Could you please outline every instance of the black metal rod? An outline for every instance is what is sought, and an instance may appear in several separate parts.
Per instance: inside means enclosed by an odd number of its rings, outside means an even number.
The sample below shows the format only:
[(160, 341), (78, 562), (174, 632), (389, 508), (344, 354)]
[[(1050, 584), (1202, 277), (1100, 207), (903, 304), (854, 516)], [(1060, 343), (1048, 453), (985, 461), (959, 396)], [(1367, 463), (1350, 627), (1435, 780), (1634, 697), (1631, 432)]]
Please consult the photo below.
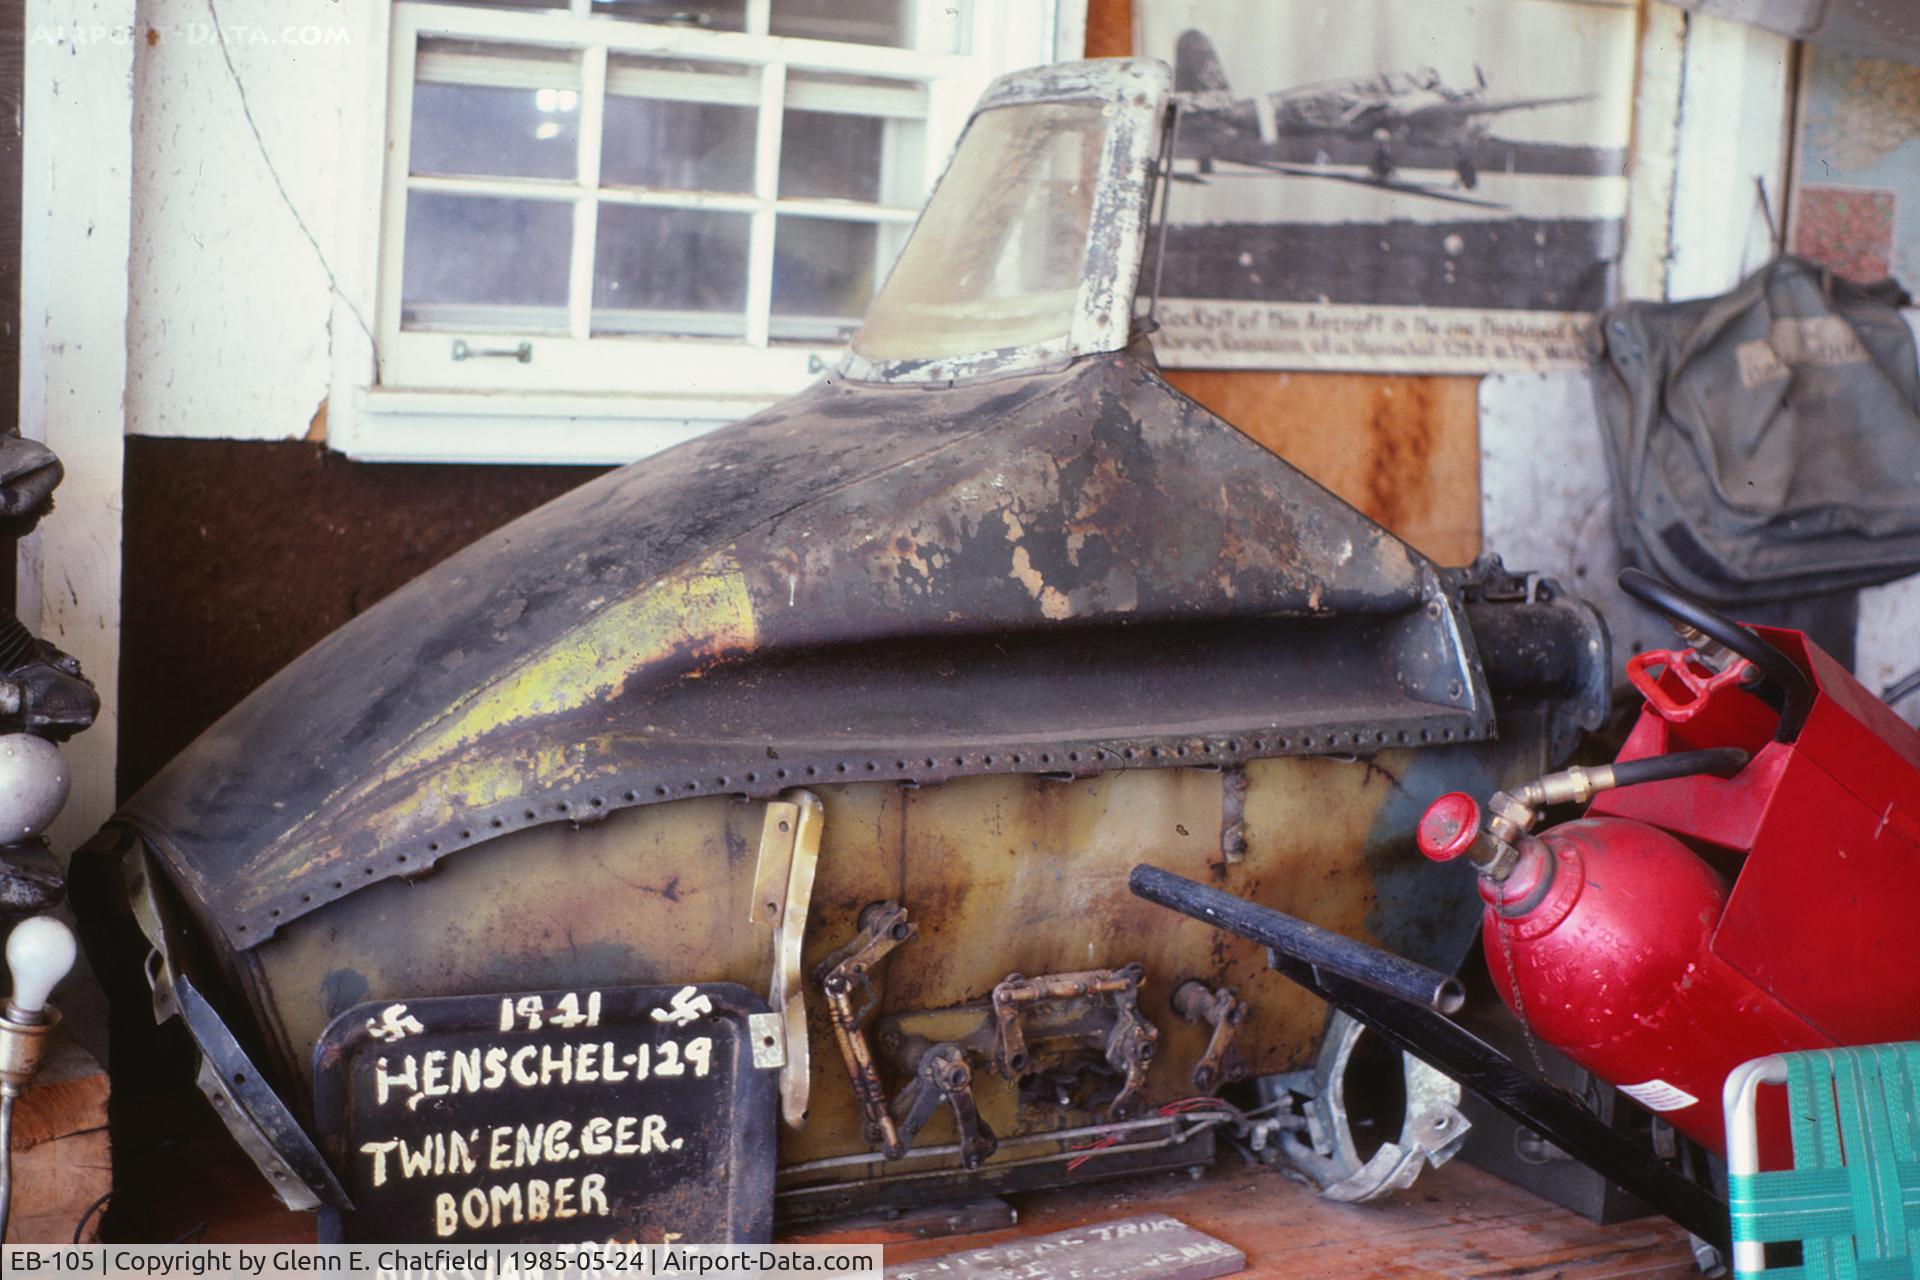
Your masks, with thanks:
[(1428, 1008), (1378, 991), (1270, 949), (1270, 963), (1278, 971), (1360, 1021), (1400, 1049), (1424, 1061), (1693, 1233), (1725, 1251), (1729, 1246), (1730, 1224), (1726, 1202), (1590, 1112), (1581, 1102), (1516, 1063), (1457, 1024)]
[[(1707, 1241), (1726, 1247), (1730, 1231), (1726, 1205), (1713, 1193), (1657, 1159), (1653, 1153), (1599, 1119), (1581, 1103), (1445, 1017), (1437, 1008), (1435, 981), (1453, 981), (1419, 965), (1148, 865), (1136, 866), (1129, 883), (1137, 895), (1267, 946), (1271, 967), (1362, 1022), (1403, 1051), (1418, 1057)], [(1416, 984), (1407, 977), (1408, 970), (1425, 978)]]
[(1465, 1000), (1457, 979), (1417, 963), (1352, 940), (1293, 917), (1252, 904), (1236, 896), (1143, 863), (1132, 870), (1129, 883), (1133, 894), (1397, 998), (1444, 1013), (1456, 1012)]

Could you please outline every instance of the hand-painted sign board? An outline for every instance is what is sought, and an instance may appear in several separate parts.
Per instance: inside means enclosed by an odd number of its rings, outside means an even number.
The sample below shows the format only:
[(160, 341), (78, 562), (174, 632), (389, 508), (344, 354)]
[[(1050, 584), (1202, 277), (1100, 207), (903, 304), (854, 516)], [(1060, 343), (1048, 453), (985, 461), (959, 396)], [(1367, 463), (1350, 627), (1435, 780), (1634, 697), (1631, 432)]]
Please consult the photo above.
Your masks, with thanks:
[(1241, 1249), (1207, 1235), (1170, 1216), (1155, 1213), (1085, 1226), (885, 1268), (886, 1280), (954, 1280), (958, 1275), (974, 1280), (1205, 1280), (1242, 1271), (1247, 1264)]
[(320, 1142), (355, 1207), (322, 1224), (323, 1238), (376, 1242), (762, 1242), (770, 1238), (776, 1134), (778, 1049), (757, 1045), (771, 1033), (765, 1002), (733, 983), (427, 998), (362, 1004), (339, 1015), (322, 1034), (314, 1056), (315, 1109)]

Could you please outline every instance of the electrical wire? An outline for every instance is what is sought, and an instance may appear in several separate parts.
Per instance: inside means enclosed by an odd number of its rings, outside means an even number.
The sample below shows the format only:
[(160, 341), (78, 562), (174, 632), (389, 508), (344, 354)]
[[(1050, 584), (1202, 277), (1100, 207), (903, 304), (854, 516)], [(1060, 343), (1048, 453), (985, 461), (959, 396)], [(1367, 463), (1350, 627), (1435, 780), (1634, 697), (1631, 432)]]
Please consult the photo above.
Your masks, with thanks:
[(87, 1207), (76, 1224), (72, 1235), (71, 1244), (78, 1245), (84, 1243), (85, 1232), (94, 1215), (106, 1206), (113, 1196), (112, 1190), (100, 1196)]
[(1884, 687), (1881, 694), (1882, 700), (1891, 706), (1920, 690), (1920, 667)]
[[(1164, 1104), (1157, 1109), (1157, 1115), (1170, 1119), (1191, 1117), (1196, 1113), (1215, 1112), (1223, 1120), (1231, 1119), (1235, 1121), (1237, 1131), (1243, 1132), (1247, 1129), (1248, 1115), (1232, 1104), (1214, 1096), (1196, 1096), (1177, 1100)], [(1109, 1134), (1074, 1149), (1080, 1153), (1066, 1164), (1067, 1173), (1076, 1171), (1102, 1150), (1116, 1145), (1120, 1139), (1119, 1134)]]
[(0, 1240), (4, 1240), (9, 1219), (12, 1184), (12, 1122), (15, 1097), (11, 1092), (0, 1093)]

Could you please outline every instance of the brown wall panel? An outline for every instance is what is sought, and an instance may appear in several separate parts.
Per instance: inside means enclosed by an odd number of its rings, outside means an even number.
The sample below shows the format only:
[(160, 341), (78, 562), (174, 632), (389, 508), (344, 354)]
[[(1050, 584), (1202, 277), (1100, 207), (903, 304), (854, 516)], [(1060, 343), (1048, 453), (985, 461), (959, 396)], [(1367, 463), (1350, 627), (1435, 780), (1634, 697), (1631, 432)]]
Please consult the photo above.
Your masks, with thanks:
[(1122, 57), (1132, 54), (1132, 0), (1089, 0), (1088, 10), (1085, 57)]
[(1175, 385), (1427, 555), (1446, 565), (1468, 564), (1480, 551), (1477, 378), (1232, 371), (1172, 370), (1166, 374)]
[(301, 652), (396, 588), (483, 534), (599, 474), (601, 468), (366, 464), (350, 462), (316, 444), (135, 438), (127, 439), (118, 786), (123, 799), (232, 705)]

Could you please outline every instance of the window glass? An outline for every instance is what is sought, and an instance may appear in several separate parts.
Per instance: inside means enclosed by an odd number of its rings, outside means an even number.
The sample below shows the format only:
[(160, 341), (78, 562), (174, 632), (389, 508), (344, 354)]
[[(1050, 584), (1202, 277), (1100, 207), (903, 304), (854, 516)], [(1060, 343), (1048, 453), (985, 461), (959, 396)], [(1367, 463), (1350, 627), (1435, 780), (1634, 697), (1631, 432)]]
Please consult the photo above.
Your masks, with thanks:
[(918, 202), (924, 189), (926, 89), (921, 83), (793, 69), (788, 75), (778, 194), (790, 198), (830, 198), (908, 207)]
[(609, 59), (601, 170), (603, 185), (746, 194), (753, 190), (759, 73), (756, 68), (729, 64), (618, 56)]
[(540, 11), (547, 10), (567, 10), (569, 0), (443, 0), (463, 7), (510, 10)]
[(576, 177), (580, 111), (580, 61), (578, 52), (452, 40), (422, 39), (418, 55), (409, 168), (415, 175), (524, 177), (570, 180)]
[(636, 22), (737, 32), (746, 30), (746, 0), (592, 0), (592, 13)]
[(751, 218), (745, 214), (699, 210), (603, 205), (598, 215), (592, 322), (595, 332), (621, 334), (671, 334), (736, 338), (744, 336)]
[(923, 8), (916, 0), (771, 0), (770, 31), (772, 35), (920, 50), (937, 53), (966, 53), (963, 34), (967, 27), (965, 0), (948, 0), (937, 8), (934, 29), (921, 31), (917, 19)]
[(1061, 102), (996, 108), (974, 118), (911, 238), (852, 345), (871, 360), (932, 359), (1036, 344), (1067, 337), (1078, 297), (1107, 122), (1103, 103)]
[(566, 326), (573, 207), (566, 202), (412, 192), (408, 196), (402, 292), (403, 328), (564, 330)]
[(840, 343), (857, 326), (907, 233), (906, 225), (788, 215), (777, 218), (771, 305), (770, 334), (774, 339)]

